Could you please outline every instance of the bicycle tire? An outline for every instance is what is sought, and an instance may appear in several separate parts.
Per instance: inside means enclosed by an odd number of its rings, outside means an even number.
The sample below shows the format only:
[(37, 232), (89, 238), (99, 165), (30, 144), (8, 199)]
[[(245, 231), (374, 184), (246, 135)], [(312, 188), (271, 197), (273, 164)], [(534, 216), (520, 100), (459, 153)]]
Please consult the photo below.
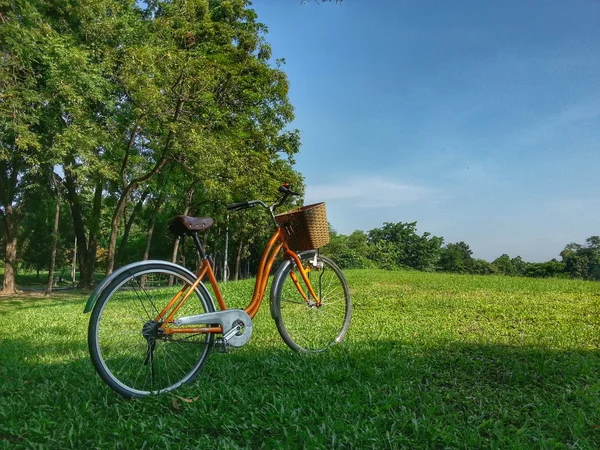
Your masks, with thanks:
[[(297, 265), (293, 260), (283, 264), (275, 275), (271, 290), (271, 313), (282, 339), (293, 350), (299, 352), (319, 352), (339, 343), (345, 338), (351, 322), (352, 306), (350, 291), (347, 281), (340, 268), (330, 259), (321, 255), (317, 256), (317, 265), (313, 264), (316, 251), (307, 251), (299, 254), (303, 266), (310, 269), (307, 275), (315, 292), (321, 301), (320, 306), (310, 297), (300, 275)], [(295, 273), (309, 299), (304, 299), (289, 274)]]
[[(92, 362), (101, 379), (113, 390), (127, 398), (140, 397), (172, 391), (185, 383), (189, 383), (200, 373), (214, 342), (214, 334), (190, 334), (160, 335), (153, 319), (182, 287), (191, 285), (196, 277), (186, 269), (167, 262), (154, 261), (136, 265), (120, 274), (105, 287), (93, 309), (88, 328), (88, 346)], [(182, 316), (214, 311), (214, 302), (201, 282), (194, 293), (187, 300), (177, 315)]]

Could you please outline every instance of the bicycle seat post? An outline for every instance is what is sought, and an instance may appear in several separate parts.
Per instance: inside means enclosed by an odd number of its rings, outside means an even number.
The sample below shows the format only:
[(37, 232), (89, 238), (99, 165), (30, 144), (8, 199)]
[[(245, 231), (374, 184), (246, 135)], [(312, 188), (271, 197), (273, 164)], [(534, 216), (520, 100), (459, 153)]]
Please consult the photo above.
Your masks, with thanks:
[(196, 248), (202, 260), (208, 259), (207, 258), (207, 256), (198, 236), (198, 232), (193, 232), (192, 235), (193, 241)]

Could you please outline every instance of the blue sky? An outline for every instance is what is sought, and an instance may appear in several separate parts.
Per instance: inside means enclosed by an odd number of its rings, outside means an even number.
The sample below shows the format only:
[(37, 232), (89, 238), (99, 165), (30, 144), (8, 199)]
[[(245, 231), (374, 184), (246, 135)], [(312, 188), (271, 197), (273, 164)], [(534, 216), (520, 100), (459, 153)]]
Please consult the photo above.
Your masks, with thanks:
[(301, 4), (300, 0), (254, 0), (253, 7), (267, 27), (274, 58), (284, 58), (296, 119), (292, 126), (301, 130), (302, 148), (296, 160), (307, 186), (306, 202), (326, 201), (330, 223), (341, 233), (378, 228), (385, 222), (417, 222), (418, 233), (427, 231), (445, 238), (445, 243), (466, 241), (476, 257), (492, 260), (504, 253), (531, 261), (545, 261), (557, 256), (568, 242), (583, 243), (587, 237), (600, 234), (600, 2), (591, 0), (557, 1), (438, 1), (346, 0), (341, 4)]

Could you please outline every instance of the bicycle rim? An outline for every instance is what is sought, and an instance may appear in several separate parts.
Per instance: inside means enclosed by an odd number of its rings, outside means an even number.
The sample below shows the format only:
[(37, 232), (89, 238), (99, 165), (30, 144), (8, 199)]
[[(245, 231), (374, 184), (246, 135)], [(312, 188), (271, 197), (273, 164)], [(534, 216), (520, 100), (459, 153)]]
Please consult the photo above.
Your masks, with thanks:
[[(345, 336), (350, 324), (351, 312), (351, 302), (349, 288), (341, 270), (328, 258), (320, 256), (314, 266), (314, 253), (303, 256), (302, 261), (303, 266), (309, 269), (307, 275), (318, 299), (313, 298), (303, 282), (300, 271), (295, 263), (284, 273), (277, 290), (278, 314), (276, 321), (279, 332), (286, 343), (294, 350), (304, 352), (316, 352), (324, 350), (342, 341)], [(292, 274), (299, 283), (302, 291), (307, 298), (303, 297), (295, 283)]]
[[(190, 286), (191, 282), (186, 275), (168, 267), (141, 267), (125, 273), (105, 290), (95, 308), (90, 322), (89, 339), (90, 353), (95, 366), (103, 380), (114, 390), (127, 397), (138, 397), (170, 391), (191, 380), (199, 373), (213, 343), (214, 335), (200, 334), (182, 334), (166, 335), (161, 333), (159, 325), (154, 320), (158, 314), (181, 289)], [(195, 290), (179, 311), (177, 317), (211, 311), (210, 299), (203, 298), (202, 292)]]

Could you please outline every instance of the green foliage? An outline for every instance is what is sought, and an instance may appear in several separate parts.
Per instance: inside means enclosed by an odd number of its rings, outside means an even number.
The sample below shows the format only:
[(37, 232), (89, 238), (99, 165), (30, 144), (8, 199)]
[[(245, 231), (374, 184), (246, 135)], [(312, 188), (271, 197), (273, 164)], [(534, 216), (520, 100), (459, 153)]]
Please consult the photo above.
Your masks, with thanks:
[(368, 232), (367, 241), (371, 246), (370, 256), (381, 268), (390, 269), (406, 267), (427, 271), (435, 270), (440, 256), (443, 239), (426, 232), (420, 237), (416, 232), (416, 222), (408, 223), (399, 222), (395, 223), (384, 223), (383, 227), (374, 229)]
[(506, 275), (516, 275), (518, 274), (511, 260), (509, 255), (503, 254), (492, 262), (498, 272), (498, 273)]
[(562, 261), (565, 266), (565, 270), (569, 273), (571, 277), (576, 278), (600, 280), (600, 236), (592, 236), (586, 240), (584, 245), (574, 243), (568, 244), (561, 253)]
[(524, 276), (525, 274), (528, 263), (527, 263), (519, 256), (511, 259), (509, 255), (504, 254), (492, 262), (497, 272), (501, 274), (512, 276)]
[(469, 273), (477, 275), (487, 275), (496, 274), (497, 271), (494, 265), (485, 260), (481, 259), (471, 258), (469, 268)]
[(473, 258), (469, 245), (464, 242), (450, 243), (441, 248), (444, 239), (433, 236), (426, 232), (421, 237), (416, 234), (416, 222), (399, 224), (385, 223), (383, 227), (372, 230), (367, 233), (356, 231), (348, 237), (331, 230), (331, 242), (323, 248), (323, 252), (338, 262), (342, 268), (364, 268), (375, 267), (386, 270), (413, 269), (424, 271), (437, 271), (482, 275), (500, 274), (510, 276), (521, 276), (537, 278), (564, 277), (568, 272), (573, 278), (600, 279), (600, 238), (594, 237), (587, 239), (585, 245), (569, 244), (561, 254), (563, 258), (562, 263), (556, 260), (540, 263), (527, 263), (519, 256), (512, 258), (508, 254), (503, 254), (491, 263), (485, 260)]
[(542, 278), (555, 277), (559, 276), (564, 272), (566, 267), (565, 263), (560, 262), (555, 259), (547, 262), (539, 263), (528, 263), (525, 267), (523, 275), (529, 277)]
[[(23, 213), (43, 224), (49, 211), (21, 208), (23, 173), (48, 172), (60, 165), (73, 220), (72, 230), (78, 236), (80, 263), (88, 275), (93, 273), (95, 259), (111, 267), (118, 242), (122, 244), (122, 263), (141, 257), (150, 239), (150, 223), (156, 221), (158, 233), (163, 233), (168, 218), (187, 210), (189, 214), (212, 215), (221, 223), (226, 222), (223, 204), (233, 199), (270, 198), (278, 185), (289, 181), (299, 190), (302, 186), (301, 176), (293, 168), (293, 158), (300, 146), (299, 131), (288, 128), (294, 114), (288, 98), (288, 79), (279, 66), (270, 64), (272, 50), (266, 40), (266, 29), (245, 0), (188, 0), (139, 2), (115, 0), (56, 2), (1, 2), (0, 51), (0, 201), (14, 210), (12, 217), (15, 229)], [(48, 246), (44, 239), (25, 239), (21, 259), (26, 265), (40, 267)], [(248, 258), (254, 243), (264, 240), (264, 234), (231, 223), (233, 235), (243, 243), (241, 254)], [(170, 258), (172, 242), (161, 239), (151, 251), (155, 257)], [(208, 244), (215, 249), (223, 244), (226, 226), (211, 231)], [(125, 240), (125, 225), (128, 221), (129, 239)], [(128, 241), (136, 244), (128, 250)]]
[(442, 249), (442, 253), (440, 259), (439, 266), (442, 271), (445, 271), (459, 273), (469, 273), (472, 266), (472, 252), (467, 244), (463, 241), (456, 243), (449, 243)]
[(373, 262), (368, 258), (369, 252), (369, 247), (367, 243), (367, 236), (363, 231), (359, 230), (354, 231), (351, 235), (347, 236), (338, 233), (330, 227), (330, 243), (322, 248), (322, 253), (331, 258), (343, 269), (363, 269), (373, 267)]
[[(24, 190), (22, 202), (25, 206), (20, 226), (19, 241), (19, 256), (20, 264), (24, 269), (45, 270), (49, 267), (50, 253), (53, 229), (56, 198), (52, 189), (51, 180), (48, 179), (50, 171), (35, 175), (30, 173), (24, 176), (24, 181), (28, 188)], [(71, 220), (67, 203), (63, 201), (60, 206), (61, 210), (59, 228), (63, 232), (58, 235), (56, 258), (56, 268), (62, 268), (68, 266), (72, 260), (74, 234), (72, 233)]]

